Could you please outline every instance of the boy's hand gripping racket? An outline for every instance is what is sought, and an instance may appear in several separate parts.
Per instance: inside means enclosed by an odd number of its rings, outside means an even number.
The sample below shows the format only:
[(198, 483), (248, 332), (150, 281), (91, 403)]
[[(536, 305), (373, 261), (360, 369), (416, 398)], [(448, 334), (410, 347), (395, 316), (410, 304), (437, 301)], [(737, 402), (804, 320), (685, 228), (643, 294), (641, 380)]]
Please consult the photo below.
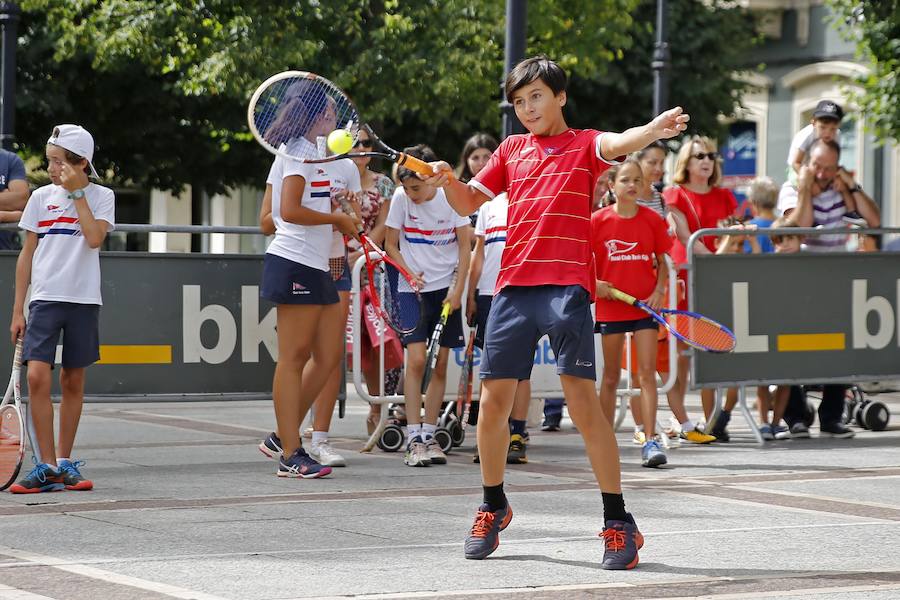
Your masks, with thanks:
[(21, 397), (20, 375), (23, 346), (22, 338), (19, 338), (16, 343), (11, 375), (8, 386), (0, 406), (0, 490), (4, 490), (14, 482), (19, 473), (24, 457), (26, 440), (25, 429), (25, 422), (22, 410)]
[(641, 301), (630, 295), (611, 287), (611, 293), (616, 299), (640, 308), (646, 312), (655, 320), (666, 328), (674, 337), (695, 348), (700, 350), (717, 353), (727, 353), (734, 350), (736, 343), (735, 336), (732, 331), (723, 325), (705, 316), (688, 311), (669, 309), (661, 309), (657, 312)]
[[(266, 149), (273, 154), (304, 163), (319, 163), (354, 157), (383, 157), (424, 176), (433, 176), (433, 169), (425, 162), (388, 146), (366, 125), (361, 124), (358, 112), (350, 98), (332, 82), (318, 75), (302, 71), (285, 71), (272, 76), (261, 84), (252, 95), (247, 113), (250, 130), (257, 141)], [(352, 140), (350, 148), (333, 148), (330, 155), (326, 152), (325, 141), (331, 133), (342, 128), (350, 134)], [(364, 129), (372, 141), (372, 151), (354, 152), (360, 129)]]
[[(426, 393), (432, 377), (434, 369), (437, 363), (440, 346), (440, 339), (447, 322), (452, 311), (450, 301), (444, 301), (437, 325), (432, 333), (428, 343), (426, 356), (425, 369), (422, 379), (420, 392), (424, 395)], [(458, 275), (458, 270), (454, 270), (448, 290), (451, 291), (456, 286)]]

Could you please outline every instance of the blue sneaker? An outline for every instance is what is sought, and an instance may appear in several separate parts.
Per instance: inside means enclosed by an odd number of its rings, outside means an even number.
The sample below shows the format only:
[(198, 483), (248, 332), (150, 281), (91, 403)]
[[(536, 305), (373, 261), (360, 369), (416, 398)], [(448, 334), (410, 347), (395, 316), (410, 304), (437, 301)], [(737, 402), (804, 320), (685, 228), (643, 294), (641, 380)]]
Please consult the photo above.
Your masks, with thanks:
[(775, 439), (773, 428), (770, 424), (766, 423), (760, 426), (759, 429), (762, 439), (766, 441), (771, 441)]
[(279, 466), (277, 472), (278, 477), (299, 478), (320, 478), (329, 475), (332, 471), (331, 467), (322, 465), (310, 457), (302, 447), (296, 450), (292, 455), (286, 458), (283, 455), (279, 460)]
[(657, 467), (667, 463), (667, 458), (659, 443), (654, 438), (644, 444), (642, 448), (642, 467)]
[(61, 476), (66, 490), (81, 491), (87, 491), (93, 489), (93, 483), (82, 475), (79, 468), (85, 464), (84, 461), (79, 460), (75, 461), (63, 460), (58, 463), (58, 470)]
[(605, 540), (605, 548), (601, 568), (608, 570), (627, 570), (635, 568), (639, 562), (638, 551), (643, 545), (643, 538), (631, 514), (626, 513), (627, 521), (608, 520), (605, 524), (606, 528), (600, 535)]
[(278, 460), (282, 457), (283, 453), (281, 442), (275, 432), (271, 432), (259, 445), (260, 451), (268, 457), (274, 460)]
[(513, 513), (509, 505), (505, 508), (491, 512), (487, 504), (482, 504), (477, 511), (474, 524), (464, 544), (465, 558), (478, 560), (483, 559), (490, 555), (499, 546), (499, 532), (505, 529), (511, 521)]
[(58, 491), (65, 489), (62, 476), (56, 469), (45, 463), (37, 463), (35, 467), (23, 478), (18, 482), (9, 487), (9, 491), (14, 494), (35, 493)]

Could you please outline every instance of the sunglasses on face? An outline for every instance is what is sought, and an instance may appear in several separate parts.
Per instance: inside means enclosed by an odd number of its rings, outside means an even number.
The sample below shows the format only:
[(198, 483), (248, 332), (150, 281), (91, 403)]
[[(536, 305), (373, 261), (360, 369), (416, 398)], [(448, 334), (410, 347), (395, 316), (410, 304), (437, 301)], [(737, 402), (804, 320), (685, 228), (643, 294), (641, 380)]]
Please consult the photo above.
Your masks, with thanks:
[(704, 153), (700, 152), (702, 153), (697, 153), (690, 155), (698, 160), (703, 160), (705, 157), (713, 161), (717, 159), (719, 155), (717, 152), (712, 152)]
[(373, 145), (373, 141), (370, 139), (358, 139), (356, 145), (359, 146), (367, 148), (371, 148)]

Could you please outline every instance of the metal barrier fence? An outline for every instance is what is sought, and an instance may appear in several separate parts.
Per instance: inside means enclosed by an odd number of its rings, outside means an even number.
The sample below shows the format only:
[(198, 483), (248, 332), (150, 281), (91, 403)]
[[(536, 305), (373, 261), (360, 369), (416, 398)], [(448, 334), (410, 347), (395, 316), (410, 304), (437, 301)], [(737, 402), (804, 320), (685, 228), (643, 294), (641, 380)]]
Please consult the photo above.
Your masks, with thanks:
[[(689, 305), (691, 310), (711, 317), (733, 328), (737, 338), (737, 348), (731, 354), (713, 354), (693, 351), (691, 375), (692, 387), (738, 388), (738, 406), (760, 443), (762, 438), (746, 403), (745, 385), (845, 383), (900, 379), (900, 252), (804, 252), (788, 254), (744, 254), (698, 255), (693, 252), (694, 243), (704, 236), (734, 234), (732, 229), (703, 229), (690, 237), (687, 269), (689, 273)], [(899, 234), (900, 228), (829, 229), (809, 228), (765, 229), (766, 234), (813, 236), (839, 234)]]

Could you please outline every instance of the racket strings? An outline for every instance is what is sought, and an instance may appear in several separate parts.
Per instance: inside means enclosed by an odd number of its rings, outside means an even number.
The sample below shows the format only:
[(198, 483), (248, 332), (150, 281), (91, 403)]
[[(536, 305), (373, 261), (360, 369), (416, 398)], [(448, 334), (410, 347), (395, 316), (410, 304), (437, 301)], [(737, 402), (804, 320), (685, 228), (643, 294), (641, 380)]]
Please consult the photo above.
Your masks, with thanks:
[(421, 302), (418, 294), (398, 292), (399, 271), (390, 264), (380, 261), (373, 272), (373, 285), (383, 311), (385, 319), (394, 330), (403, 333), (410, 333), (416, 329), (421, 318)]
[(721, 327), (711, 321), (687, 314), (675, 314), (669, 316), (669, 322), (674, 330), (692, 342), (707, 348), (713, 351), (724, 352), (730, 351), (735, 345), (735, 338)]
[(252, 109), (253, 124), (265, 142), (274, 149), (282, 149), (300, 160), (323, 158), (327, 153), (324, 141), (328, 134), (338, 128), (349, 128), (355, 139), (359, 121), (356, 109), (347, 97), (331, 82), (313, 75), (302, 74), (275, 80), (259, 94)]
[(8, 482), (16, 473), (20, 465), (21, 419), (17, 410), (8, 406), (0, 410), (0, 486)]

